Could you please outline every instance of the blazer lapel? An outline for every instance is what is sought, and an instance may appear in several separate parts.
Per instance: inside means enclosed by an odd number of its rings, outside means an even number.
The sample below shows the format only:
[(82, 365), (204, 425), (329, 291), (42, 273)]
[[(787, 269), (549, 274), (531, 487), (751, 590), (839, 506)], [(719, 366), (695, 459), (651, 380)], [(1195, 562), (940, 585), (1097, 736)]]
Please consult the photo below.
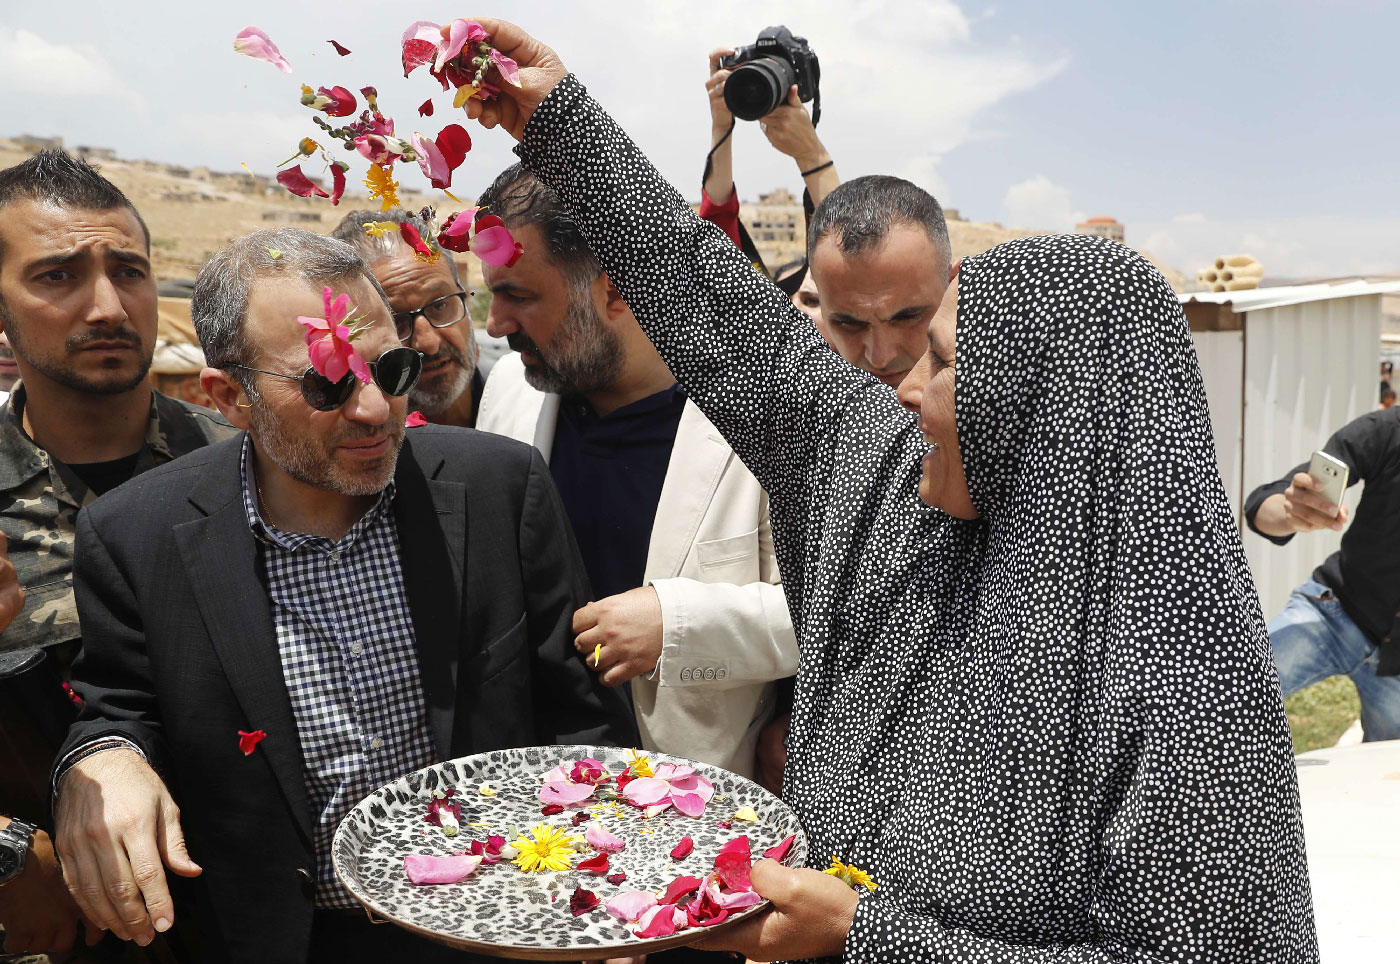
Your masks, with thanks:
[(252, 729), (263, 729), (268, 735), (257, 750), (270, 765), (308, 845), (312, 843), (312, 816), (305, 788), (304, 765), (298, 731), (284, 679), (267, 592), (258, 575), (257, 548), (244, 511), (239, 474), (241, 445), (226, 443), (228, 451), (212, 461), (188, 498), (206, 516), (174, 527), (173, 532), (204, 623), (227, 678)]
[(560, 395), (554, 394), (534, 393), (540, 396), (540, 406), (534, 432), (532, 443), (542, 454), (547, 464), (550, 458), (557, 425), (560, 405)]
[(413, 625), (430, 732), (440, 760), (451, 759), (462, 626), (462, 588), (465, 583), (467, 526), (466, 493), (464, 484), (433, 479), (445, 462), (434, 448), (425, 442), (417, 447), (406, 441), (398, 463), (394, 508), (400, 547), (401, 564)]
[(683, 409), (657, 509), (648, 551), (645, 579), (672, 578), (679, 574), (719, 483), (733, 453), (718, 431), (693, 402), (688, 400)]

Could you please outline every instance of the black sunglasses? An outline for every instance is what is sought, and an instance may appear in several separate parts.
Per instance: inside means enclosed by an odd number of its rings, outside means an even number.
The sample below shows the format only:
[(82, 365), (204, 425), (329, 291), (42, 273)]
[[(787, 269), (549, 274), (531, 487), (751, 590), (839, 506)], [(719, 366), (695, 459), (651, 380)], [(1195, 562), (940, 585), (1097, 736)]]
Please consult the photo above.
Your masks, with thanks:
[(421, 316), (434, 328), (442, 329), (455, 325), (468, 315), (467, 304), (467, 293), (459, 289), (458, 291), (434, 300), (416, 310), (392, 313), (396, 334), (401, 342), (407, 342), (413, 337), (416, 317)]
[[(350, 371), (338, 381), (333, 382), (310, 367), (300, 376), (267, 371), (236, 363), (231, 363), (224, 367), (238, 368), (282, 378), (299, 381), (303, 398), (315, 411), (332, 411), (344, 405), (351, 398), (357, 378)], [(375, 384), (387, 395), (397, 397), (405, 395), (416, 385), (422, 368), (422, 354), (414, 349), (402, 346), (388, 349), (375, 361), (367, 363)]]

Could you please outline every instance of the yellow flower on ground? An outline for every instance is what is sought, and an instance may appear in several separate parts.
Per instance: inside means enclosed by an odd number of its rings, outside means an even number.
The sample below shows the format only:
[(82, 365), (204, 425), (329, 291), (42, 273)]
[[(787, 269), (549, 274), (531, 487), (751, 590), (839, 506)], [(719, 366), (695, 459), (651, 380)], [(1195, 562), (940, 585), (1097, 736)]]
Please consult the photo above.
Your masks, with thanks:
[(863, 887), (872, 892), (879, 887), (868, 874), (853, 865), (846, 864), (837, 858), (833, 856), (830, 867), (823, 872), (827, 874), (834, 876), (853, 888)]
[(399, 200), (397, 195), (398, 183), (392, 179), (389, 170), (377, 164), (371, 164), (366, 177), (363, 182), (370, 191), (370, 198), (381, 198), (381, 210), (390, 210), (399, 205)]
[(532, 828), (529, 837), (523, 834), (510, 845), (519, 851), (513, 862), (526, 873), (534, 873), (541, 870), (564, 871), (572, 867), (571, 859), (581, 839), (569, 836), (565, 828), (539, 823)]
[(367, 235), (376, 238), (400, 233), (400, 227), (398, 223), (393, 221), (372, 221), (364, 223), (363, 227)]
[(730, 820), (744, 822), (756, 822), (759, 816), (753, 808), (745, 805), (734, 813)]
[(629, 765), (628, 768), (635, 777), (653, 777), (655, 774), (646, 755), (640, 754), (634, 749), (627, 751), (632, 761)]

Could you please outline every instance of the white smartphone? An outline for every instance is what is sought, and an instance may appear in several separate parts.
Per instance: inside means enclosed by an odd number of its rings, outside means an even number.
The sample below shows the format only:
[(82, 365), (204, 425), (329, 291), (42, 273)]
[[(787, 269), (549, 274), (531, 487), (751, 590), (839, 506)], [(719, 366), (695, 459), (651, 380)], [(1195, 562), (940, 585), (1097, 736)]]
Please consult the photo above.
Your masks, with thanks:
[(1321, 450), (1316, 450), (1311, 457), (1308, 473), (1319, 487), (1317, 493), (1332, 504), (1340, 507), (1348, 484), (1349, 468), (1346, 463)]

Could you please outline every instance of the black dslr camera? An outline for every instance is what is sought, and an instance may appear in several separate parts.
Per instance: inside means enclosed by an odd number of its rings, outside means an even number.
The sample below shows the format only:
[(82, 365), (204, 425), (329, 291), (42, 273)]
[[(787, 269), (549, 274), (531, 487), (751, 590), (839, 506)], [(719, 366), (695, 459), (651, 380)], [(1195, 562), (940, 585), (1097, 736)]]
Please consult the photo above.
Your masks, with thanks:
[[(733, 55), (721, 58), (720, 67), (731, 70), (724, 87), (725, 103), (736, 117), (750, 121), (762, 118), (786, 102), (789, 88), (796, 83), (801, 101), (807, 102), (819, 97), (819, 60), (804, 38), (795, 36), (784, 26), (772, 26), (760, 32), (755, 43), (739, 48)], [(815, 124), (820, 110), (818, 99), (813, 118)]]

